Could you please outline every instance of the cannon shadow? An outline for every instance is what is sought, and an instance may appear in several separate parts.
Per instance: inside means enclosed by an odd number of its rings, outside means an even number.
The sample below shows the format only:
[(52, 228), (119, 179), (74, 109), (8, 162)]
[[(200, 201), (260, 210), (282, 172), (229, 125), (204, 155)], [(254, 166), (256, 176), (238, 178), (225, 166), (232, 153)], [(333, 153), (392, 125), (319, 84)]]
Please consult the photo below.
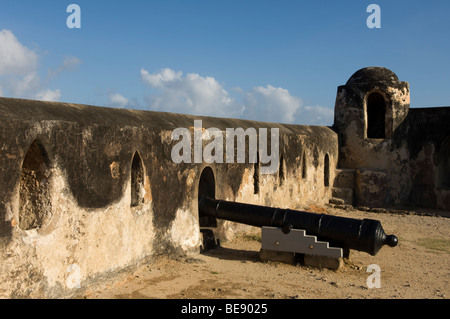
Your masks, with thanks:
[(206, 251), (202, 252), (203, 255), (215, 258), (226, 260), (238, 261), (247, 262), (261, 262), (260, 255), (260, 251), (228, 248), (220, 246), (215, 247), (217, 248), (210, 249)]

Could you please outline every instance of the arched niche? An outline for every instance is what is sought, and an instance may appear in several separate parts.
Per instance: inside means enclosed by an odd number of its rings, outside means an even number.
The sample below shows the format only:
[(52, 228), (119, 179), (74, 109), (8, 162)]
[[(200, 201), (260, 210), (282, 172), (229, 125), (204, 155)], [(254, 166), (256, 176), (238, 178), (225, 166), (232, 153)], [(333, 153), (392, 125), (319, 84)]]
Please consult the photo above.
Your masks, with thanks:
[[(207, 166), (203, 170), (200, 177), (198, 187), (198, 201), (204, 196), (211, 197), (209, 198), (215, 199), (215, 180), (214, 173), (211, 167)], [(210, 216), (203, 216), (199, 210), (199, 225), (202, 229), (202, 227), (217, 227), (217, 218)]]
[(145, 187), (144, 189), (145, 177), (145, 173), (144, 168), (141, 157), (136, 150), (133, 157), (131, 167), (131, 207), (137, 207), (144, 203)]
[(19, 192), (19, 227), (24, 230), (38, 229), (43, 225), (52, 212), (50, 178), (51, 178), (50, 167), (50, 161), (47, 152), (41, 143), (36, 139), (30, 146), (24, 158), (21, 170)]

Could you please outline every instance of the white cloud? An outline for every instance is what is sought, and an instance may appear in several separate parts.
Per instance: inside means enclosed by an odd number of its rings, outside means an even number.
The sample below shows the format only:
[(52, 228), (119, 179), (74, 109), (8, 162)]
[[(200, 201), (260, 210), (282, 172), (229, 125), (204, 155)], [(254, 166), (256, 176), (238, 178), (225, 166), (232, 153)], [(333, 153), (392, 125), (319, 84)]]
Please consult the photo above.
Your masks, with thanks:
[(318, 106), (305, 106), (301, 111), (296, 114), (296, 122), (307, 125), (324, 125), (331, 126), (334, 121), (334, 109), (317, 105)]
[(217, 80), (212, 77), (191, 73), (185, 75), (180, 71), (176, 71), (166, 68), (154, 73), (150, 73), (142, 68), (140, 74), (144, 84), (159, 92), (145, 97), (148, 107), (152, 110), (210, 116), (238, 118), (261, 121), (291, 124), (316, 125), (331, 125), (333, 121), (334, 111), (329, 108), (321, 106), (304, 106), (301, 98), (291, 95), (287, 89), (270, 85), (253, 87), (248, 93), (238, 87), (231, 89), (238, 98), (232, 98)]
[(38, 73), (38, 63), (39, 57), (37, 53), (23, 45), (10, 30), (0, 30), (0, 95), (4, 95), (19, 98), (27, 98), (51, 101), (56, 101), (60, 99), (61, 93), (60, 89), (51, 90), (46, 88), (52, 79), (62, 72), (71, 70), (82, 62), (78, 58), (71, 56), (65, 57), (62, 63), (56, 69), (50, 69), (46, 78), (43, 82)]
[(141, 79), (148, 87), (159, 90), (161, 94), (147, 96), (146, 101), (150, 109), (171, 112), (185, 113), (189, 114), (198, 115), (226, 117), (237, 117), (242, 115), (243, 105), (237, 103), (221, 85), (212, 77), (204, 77), (194, 73), (188, 73), (185, 77), (181, 71), (176, 72), (171, 69), (167, 68), (153, 74), (144, 69), (141, 70)]
[(50, 69), (49, 72), (49, 78), (52, 78), (56, 76), (65, 71), (69, 71), (72, 70), (81, 63), (81, 60), (76, 57), (72, 56), (66, 56), (61, 64), (55, 69)]
[(151, 87), (162, 88), (175, 84), (177, 82), (181, 82), (182, 78), (182, 72), (180, 71), (176, 72), (169, 68), (164, 68), (160, 72), (152, 74), (145, 69), (141, 69), (141, 77), (144, 82)]
[(38, 56), (35, 52), (22, 45), (10, 30), (0, 30), (0, 75), (27, 75), (30, 70), (35, 70), (37, 66)]
[(109, 95), (109, 102), (112, 107), (117, 107), (121, 108), (125, 107), (129, 104), (129, 100), (125, 97), (123, 95), (116, 93), (114, 93)]
[(263, 87), (260, 86), (253, 88), (251, 92), (245, 93), (244, 99), (246, 108), (245, 113), (246, 117), (255, 120), (275, 122), (291, 123), (295, 123), (295, 113), (299, 110), (303, 103), (301, 99), (290, 94), (288, 90), (281, 88), (276, 88), (270, 85)]
[(305, 106), (301, 98), (291, 95), (288, 90), (280, 87), (276, 88), (270, 85), (266, 87), (255, 87), (249, 92), (245, 93), (244, 98), (246, 109), (244, 114), (246, 118), (251, 119), (270, 122), (278, 122), (290, 124), (313, 125), (332, 125), (335, 111), (330, 108), (321, 106)]
[(53, 90), (48, 89), (37, 93), (36, 95), (36, 99), (38, 100), (47, 101), (59, 101), (59, 100), (61, 96), (61, 92), (59, 89)]
[(39, 76), (36, 71), (31, 71), (31, 72), (21, 77), (10, 77), (5, 85), (8, 90), (12, 95), (14, 97), (31, 97), (30, 92), (37, 91), (40, 87), (40, 80)]
[[(241, 118), (271, 122), (318, 125), (332, 125), (334, 114), (334, 109), (321, 106), (304, 106), (301, 98), (291, 95), (289, 91), (283, 88), (270, 85), (255, 87), (247, 92), (238, 87), (232, 89), (233, 96), (213, 77), (190, 73), (184, 75), (182, 71), (177, 71), (166, 68), (152, 74), (143, 68), (140, 72), (141, 80), (147, 87), (159, 93), (151, 93), (144, 98), (149, 109), (162, 111), (221, 117)], [(51, 80), (63, 72), (71, 71), (82, 62), (74, 56), (66, 56), (58, 67), (49, 70), (45, 80), (41, 80), (37, 71), (39, 57), (37, 53), (23, 45), (10, 30), (0, 30), (0, 96), (9, 96), (36, 99), (50, 101), (58, 101), (61, 97), (61, 92), (58, 88), (53, 90), (46, 88)], [(130, 100), (118, 93), (110, 93), (109, 98), (109, 104), (114, 107), (126, 107), (139, 104), (136, 99)]]

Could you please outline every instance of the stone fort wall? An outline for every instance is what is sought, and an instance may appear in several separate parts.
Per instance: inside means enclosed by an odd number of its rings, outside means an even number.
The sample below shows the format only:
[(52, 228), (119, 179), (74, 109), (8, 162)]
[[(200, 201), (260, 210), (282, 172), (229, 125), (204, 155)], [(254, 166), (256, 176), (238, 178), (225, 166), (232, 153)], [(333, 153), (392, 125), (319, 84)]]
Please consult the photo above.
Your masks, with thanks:
[[(395, 74), (385, 68), (366, 68), (355, 73), (345, 85), (338, 88), (334, 127), (292, 125), (235, 119), (192, 116), (188, 115), (5, 98), (0, 98), (0, 276), (0, 297), (51, 297), (68, 296), (78, 288), (108, 273), (115, 272), (162, 255), (197, 254), (202, 243), (200, 226), (211, 226), (198, 215), (198, 195), (206, 190), (218, 199), (300, 210), (333, 202), (362, 206), (378, 207), (411, 204), (450, 210), (450, 153), (449, 108), (409, 109), (409, 84), (399, 81)], [(245, 163), (191, 162), (174, 163), (171, 153), (179, 141), (172, 139), (172, 133), (178, 128), (185, 128), (195, 136), (195, 120), (202, 120), (202, 134), (215, 127), (225, 138), (227, 128), (255, 129), (259, 136), (262, 129), (279, 129), (279, 160), (276, 172), (262, 175), (259, 152), (256, 163), (250, 162), (247, 136)], [(229, 239), (245, 226), (225, 221), (216, 221), (215, 231), (220, 239)], [(223, 159), (231, 152), (236, 155), (236, 149), (224, 149)], [(206, 147), (212, 140), (202, 139), (202, 149)], [(190, 149), (196, 149), (193, 140)]]
[[(2, 290), (6, 296), (64, 295), (83, 283), (107, 272), (115, 271), (161, 254), (173, 255), (198, 251), (201, 241), (197, 203), (200, 177), (206, 166), (214, 173), (215, 198), (281, 207), (300, 208), (310, 204), (326, 204), (332, 191), (324, 179), (326, 157), (328, 179), (332, 180), (338, 157), (337, 134), (328, 127), (299, 126), (173, 114), (14, 99), (0, 98), (1, 131), (0, 210), (1, 262)], [(204, 129), (213, 127), (225, 132), (227, 128), (258, 128), (279, 129), (280, 165), (274, 174), (259, 174), (261, 163), (174, 163), (170, 153), (178, 141), (172, 140), (172, 132), (177, 128), (186, 128), (193, 131), (194, 120), (200, 120)], [(217, 230), (222, 239), (230, 238), (240, 225), (220, 221)], [(204, 147), (210, 142), (203, 139)]]

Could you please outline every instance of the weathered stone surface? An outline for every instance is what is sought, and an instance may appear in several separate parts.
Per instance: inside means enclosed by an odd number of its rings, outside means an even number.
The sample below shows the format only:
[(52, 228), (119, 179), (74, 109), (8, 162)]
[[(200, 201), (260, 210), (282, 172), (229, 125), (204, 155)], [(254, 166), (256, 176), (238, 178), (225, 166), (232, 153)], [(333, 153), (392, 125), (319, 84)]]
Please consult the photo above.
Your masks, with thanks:
[(378, 171), (363, 169), (358, 169), (356, 173), (356, 181), (357, 203), (358, 206), (383, 207), (386, 203), (386, 191), (387, 174), (382, 171)]
[[(349, 79), (345, 85), (338, 87), (335, 108), (335, 118), (334, 127), (339, 134), (339, 169), (366, 169), (386, 172), (386, 193), (381, 190), (385, 197), (384, 203), (373, 201), (377, 205), (395, 205), (409, 203), (428, 207), (445, 208), (444, 201), (439, 194), (443, 183), (450, 183), (449, 155), (450, 133), (448, 126), (450, 119), (450, 107), (422, 108), (410, 108), (410, 94), (408, 82), (403, 82), (390, 70), (380, 67), (368, 67), (357, 71)], [(363, 193), (355, 189), (356, 202), (364, 202)], [(375, 134), (371, 130), (372, 123), (377, 123), (379, 131)], [(336, 183), (341, 183), (338, 170)]]
[(436, 193), (437, 201), (439, 207), (445, 210), (450, 211), (450, 189), (439, 188), (441, 189), (437, 189)]
[(354, 193), (353, 188), (349, 188), (333, 187), (332, 190), (332, 194), (333, 198), (342, 199), (344, 205), (345, 204), (353, 205), (354, 197)]
[[(330, 190), (324, 184), (325, 158), (328, 159), (327, 173), (333, 178), (338, 156), (338, 141), (336, 132), (327, 127), (290, 125), (177, 114), (5, 98), (0, 98), (0, 160), (0, 251), (5, 257), (0, 259), (0, 297), (54, 297), (71, 295), (80, 285), (84, 286), (99, 276), (132, 266), (139, 262), (163, 254), (174, 255), (198, 253), (202, 244), (197, 203), (200, 177), (206, 167), (210, 167), (213, 173), (215, 197), (243, 202), (281, 207), (298, 208), (314, 203), (326, 204), (330, 197)], [(171, 157), (171, 151), (178, 140), (172, 140), (172, 132), (178, 128), (186, 128), (193, 134), (194, 120), (202, 120), (202, 129), (217, 128), (225, 135), (227, 128), (236, 129), (279, 129), (279, 154), (283, 161), (282, 169), (273, 174), (255, 174), (255, 164), (248, 161), (248, 142), (245, 147), (246, 163), (226, 163), (226, 148), (223, 162), (182, 163), (176, 164)], [(218, 239), (226, 240), (248, 227), (225, 221), (218, 221), (215, 233)], [(205, 139), (201, 141), (203, 149), (211, 142)], [(228, 152), (236, 152), (237, 145)]]
[(295, 264), (296, 260), (295, 255), (295, 253), (289, 252), (283, 252), (264, 249), (260, 249), (260, 259), (264, 261), (268, 261), (279, 262), (289, 264)]
[(302, 254), (298, 256), (294, 253), (276, 251), (261, 249), (260, 252), (260, 259), (263, 261), (268, 261), (284, 263), (293, 265), (301, 260), (301, 264), (305, 266), (313, 267), (318, 268), (325, 268), (333, 270), (338, 270), (344, 265), (343, 258), (337, 258), (315, 255), (310, 255)]
[(336, 187), (343, 188), (347, 188), (354, 189), (355, 185), (355, 170), (353, 169), (337, 169), (335, 178), (333, 186)]
[(366, 67), (355, 72), (349, 79), (346, 84), (347, 85), (361, 84), (374, 83), (380, 83), (394, 84), (398, 82), (399, 80), (398, 76), (395, 73), (388, 69), (383, 67)]
[(307, 266), (322, 268), (325, 268), (333, 270), (337, 270), (343, 266), (344, 262), (343, 263), (343, 258), (335, 258), (323, 256), (313, 255), (304, 255), (304, 265)]

